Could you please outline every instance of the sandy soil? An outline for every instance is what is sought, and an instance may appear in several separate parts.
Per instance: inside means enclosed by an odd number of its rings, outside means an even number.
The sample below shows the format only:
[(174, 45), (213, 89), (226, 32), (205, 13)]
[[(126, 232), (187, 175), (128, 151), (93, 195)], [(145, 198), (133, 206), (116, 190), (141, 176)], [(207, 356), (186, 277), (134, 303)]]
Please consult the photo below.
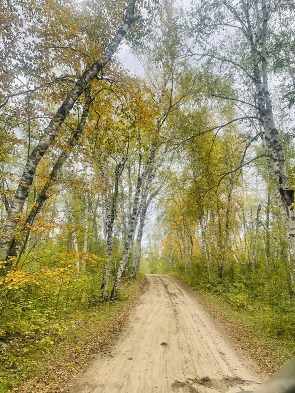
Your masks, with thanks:
[(185, 290), (175, 281), (171, 278), (159, 275), (148, 275), (149, 286), (146, 292), (142, 295), (140, 303), (131, 314), (129, 323), (110, 354), (99, 355), (87, 371), (76, 381), (72, 383), (71, 393), (169, 393), (233, 393), (242, 390), (254, 390), (259, 384), (260, 378), (255, 372), (256, 367), (247, 360), (225, 337), (213, 320), (197, 302), (194, 295)]

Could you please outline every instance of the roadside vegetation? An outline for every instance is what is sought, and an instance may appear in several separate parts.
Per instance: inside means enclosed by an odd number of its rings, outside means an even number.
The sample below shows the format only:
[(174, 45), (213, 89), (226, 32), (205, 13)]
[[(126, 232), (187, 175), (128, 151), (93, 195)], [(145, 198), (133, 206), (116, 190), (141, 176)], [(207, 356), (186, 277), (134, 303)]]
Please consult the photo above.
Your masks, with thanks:
[[(192, 1), (189, 6), (176, 1), (106, 0), (101, 1), (55, 0), (8, 0), (1, 3), (0, 50), (0, 349), (1, 360), (0, 379), (2, 390), (30, 391), (29, 383), (44, 386), (63, 379), (56, 366), (54, 372), (46, 374), (47, 358), (55, 364), (53, 352), (82, 348), (89, 332), (100, 337), (105, 325), (112, 331), (116, 319), (129, 303), (117, 299), (133, 298), (143, 254), (148, 265), (147, 271), (175, 273), (191, 286), (209, 294), (259, 336), (278, 348), (274, 366), (294, 353), (295, 331), (294, 309), (295, 221), (294, 197), (295, 181), (294, 127), (295, 81), (294, 1), (240, 1), (222, 0)], [(141, 59), (143, 67), (128, 71), (117, 55), (123, 43), (126, 50)], [(157, 221), (158, 230), (147, 223), (151, 217)], [(70, 360), (63, 363), (75, 369), (78, 365)], [(265, 360), (273, 357), (265, 351)]]
[(294, 338), (295, 314), (294, 299), (289, 297), (288, 300), (280, 298), (278, 295), (274, 295), (275, 299), (269, 302), (269, 299), (258, 299), (252, 291), (238, 285), (233, 285), (230, 289), (222, 287), (209, 288), (203, 285), (193, 284), (191, 279), (183, 274), (179, 276), (197, 293), (200, 301), (211, 314), (214, 319), (218, 321), (228, 334), (232, 338), (239, 348), (243, 349), (256, 361), (262, 371), (271, 374), (279, 368), (289, 359), (295, 356), (295, 351)]
[[(137, 297), (141, 294), (144, 283), (144, 277), (140, 276), (137, 281), (123, 282), (117, 301), (102, 302), (99, 298), (99, 289), (95, 283), (85, 276), (83, 280), (67, 276), (68, 272), (64, 271), (49, 277), (43, 275), (43, 287), (38, 286), (36, 282), (20, 289), (14, 288), (6, 295), (6, 299), (1, 298), (6, 304), (1, 313), (2, 333), (0, 348), (1, 354), (0, 392), (62, 392), (70, 381), (74, 383), (75, 376), (83, 370), (90, 362), (95, 354), (107, 351), (119, 336), (121, 331)], [(69, 294), (69, 284), (72, 288)]]
[[(295, 307), (294, 294), (286, 284), (287, 280), (283, 270), (276, 269), (266, 275), (262, 274), (258, 277), (245, 266), (230, 272), (229, 276), (225, 275), (222, 280), (217, 275), (209, 280), (206, 271), (206, 266), (199, 261), (195, 260), (189, 269), (185, 270), (185, 263), (179, 258), (173, 270), (164, 258), (158, 257), (158, 263), (153, 265), (154, 273), (170, 274), (179, 279), (195, 292), (198, 300), (227, 333), (231, 337), (238, 347), (246, 351), (257, 363), (261, 371), (271, 374), (284, 364), (287, 360), (295, 356)], [(150, 262), (149, 257), (146, 262)]]
[[(187, 166), (172, 177), (169, 192), (169, 200), (163, 199), (160, 204), (161, 210), (158, 221), (158, 229), (159, 235), (155, 236), (147, 256), (146, 262), (152, 272), (174, 274), (209, 301), (206, 305), (210, 308), (210, 302), (216, 303), (213, 316), (223, 315), (222, 319), (226, 322), (228, 313), (232, 333), (236, 331), (239, 345), (252, 353), (264, 370), (270, 372), (276, 369), (288, 359), (295, 356), (295, 301), (293, 265), (294, 261), (288, 250), (288, 241), (273, 191), (271, 179), (268, 183), (267, 193), (261, 197), (248, 194), (238, 181), (224, 180), (223, 184), (207, 192), (206, 197), (197, 194), (199, 183), (205, 179), (189, 177), (194, 168)], [(230, 164), (225, 155), (224, 165)], [(212, 176), (210, 184), (215, 184)], [(235, 154), (229, 154), (233, 160)], [(238, 145), (234, 150), (238, 153)], [(217, 149), (218, 143), (216, 139), (215, 144)], [(199, 169), (202, 162), (198, 162)], [(218, 167), (215, 161), (214, 168)]]

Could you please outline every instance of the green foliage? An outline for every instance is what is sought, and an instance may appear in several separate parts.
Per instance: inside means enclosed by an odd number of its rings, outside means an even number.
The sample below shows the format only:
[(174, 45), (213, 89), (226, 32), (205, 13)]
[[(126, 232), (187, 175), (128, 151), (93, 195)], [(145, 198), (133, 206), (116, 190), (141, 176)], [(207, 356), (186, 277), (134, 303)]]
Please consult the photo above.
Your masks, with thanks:
[[(245, 48), (240, 28), (234, 38), (226, 34), (225, 25), (232, 26), (232, 12), (226, 4), (212, 0), (198, 5), (189, 24), (180, 25), (186, 14), (172, 2), (143, 2), (137, 11), (142, 23), (137, 23), (128, 39), (145, 57), (150, 84), (129, 75), (115, 62), (104, 68), (103, 73), (90, 84), (91, 104), (86, 125), (75, 152), (67, 142), (77, 128), (85, 102), (81, 99), (75, 106), (56, 137), (54, 147), (44, 155), (34, 177), (25, 209), (19, 216), (16, 237), (19, 254), (14, 267), (0, 283), (0, 349), (3, 353), (5, 368), (17, 374), (20, 367), (19, 357), (49, 352), (68, 333), (67, 319), (76, 313), (88, 312), (102, 305), (100, 287), (104, 265), (109, 258), (112, 282), (121, 259), (128, 224), (133, 221), (131, 214), (136, 178), (141, 174), (142, 189), (153, 190), (158, 180), (166, 183), (160, 207), (161, 241), (153, 239), (157, 247), (150, 247), (145, 259), (146, 269), (153, 273), (173, 272), (181, 277), (192, 287), (208, 291), (224, 299), (234, 311), (261, 315), (260, 325), (272, 337), (294, 338), (294, 293), (286, 234), (264, 156), (257, 162), (256, 172), (267, 185), (265, 197), (261, 186), (256, 196), (244, 188), (241, 163), (247, 159), (252, 143), (257, 141), (257, 134), (245, 136), (250, 123), (244, 122), (241, 133), (233, 119), (241, 116), (255, 122), (256, 103), (251, 101), (252, 89), (246, 79), (241, 79), (243, 86), (235, 91), (241, 71), (251, 75), (250, 54)], [(0, 206), (1, 219), (9, 216), (9, 207), (20, 172), (44, 128), (44, 119), (50, 118), (65, 97), (75, 79), (99, 57), (121, 23), (125, 2), (111, 1), (94, 2), (15, 0), (13, 8), (7, 1), (3, 6), (3, 26), (0, 32), (5, 49), (0, 55), (5, 71), (0, 89), (0, 99), (3, 109), (0, 119), (0, 161), (1, 165)], [(295, 46), (279, 19), (274, 19), (274, 26), (281, 26), (275, 37), (270, 34), (269, 65), (279, 74), (291, 64), (284, 52), (287, 43), (289, 52)], [(69, 156), (66, 164), (43, 195), (45, 202), (40, 215), (29, 225), (26, 218), (48, 180), (58, 155), (62, 151)], [(194, 63), (186, 60), (192, 56), (191, 48), (184, 49), (188, 27), (192, 39), (201, 40), (200, 50), (210, 42), (215, 43), (206, 56), (221, 57), (212, 62), (202, 61), (203, 66), (197, 69)], [(285, 137), (283, 143), (287, 155), (291, 189), (294, 185), (294, 156), (290, 137)], [(282, 92), (285, 103), (292, 107), (295, 98), (289, 80)], [(9, 389), (10, 379), (0, 373), (1, 389)], [(128, 279), (132, 274), (130, 262), (122, 276)], [(149, 160), (152, 164), (150, 174), (142, 176)], [(293, 20), (282, 3), (278, 10)], [(255, 12), (253, 3), (249, 3), (251, 21)], [(110, 228), (108, 243), (103, 237)], [(126, 295), (120, 292), (118, 298), (125, 301)], [(150, 155), (151, 147), (156, 147), (155, 156)], [(20, 57), (19, 42), (24, 47)], [(162, 173), (158, 178), (157, 171), (161, 166)], [(241, 16), (243, 10), (236, 7)]]
[[(4, 393), (20, 386), (29, 379), (38, 378), (37, 370), (42, 375), (46, 357), (53, 355), (61, 345), (69, 345), (74, 352), (81, 339), (81, 345), (93, 329), (101, 329), (101, 324), (107, 324), (109, 318), (130, 298), (130, 289), (126, 290), (126, 283), (118, 296), (121, 302), (114, 303), (102, 302), (100, 288), (102, 269), (102, 260), (94, 255), (88, 254), (86, 258), (86, 269), (82, 272), (77, 271), (75, 265), (78, 255), (70, 251), (60, 250), (58, 245), (56, 249), (51, 245), (53, 260), (49, 260), (50, 254), (44, 251), (44, 257), (47, 262), (47, 267), (40, 270), (28, 271), (20, 270), (11, 272), (0, 291), (0, 303), (1, 307), (0, 318), (0, 345), (1, 359), (0, 392)], [(70, 369), (76, 366), (69, 363), (67, 367)], [(134, 283), (131, 287), (138, 285)], [(32, 254), (32, 258), (37, 256)]]
[(225, 271), (222, 280), (217, 275), (208, 277), (204, 261), (200, 260), (195, 260), (192, 264), (190, 271), (185, 271), (185, 265), (181, 261), (176, 264), (174, 269), (175, 273), (179, 276), (190, 286), (195, 289), (211, 293), (227, 302), (230, 308), (238, 312), (242, 312), (250, 318), (254, 318), (266, 336), (279, 339), (286, 340), (286, 343), (295, 340), (295, 312), (294, 295), (288, 283), (288, 269), (286, 265), (284, 269), (281, 261), (277, 261), (271, 270), (265, 271), (261, 266), (259, 271), (250, 271), (249, 266), (242, 266), (236, 265)]
[[(25, 259), (30, 270), (20, 269), (11, 270), (2, 285), (0, 295), (0, 305), (1, 309), (0, 316), (1, 323), (0, 336), (0, 346), (4, 371), (8, 373), (12, 381), (20, 378), (19, 370), (23, 370), (21, 363), (25, 358), (33, 362), (30, 366), (26, 361), (26, 365), (29, 369), (34, 366), (34, 358), (51, 350), (64, 338), (70, 328), (68, 319), (72, 320), (74, 315), (80, 312), (86, 312), (101, 303), (100, 288), (102, 265), (102, 259), (93, 254), (81, 254), (63, 249), (58, 245), (47, 243), (47, 247), (38, 245), (34, 253)], [(3, 392), (9, 389), (10, 385), (9, 379), (1, 375)], [(77, 261), (84, 261), (83, 271), (77, 269)]]

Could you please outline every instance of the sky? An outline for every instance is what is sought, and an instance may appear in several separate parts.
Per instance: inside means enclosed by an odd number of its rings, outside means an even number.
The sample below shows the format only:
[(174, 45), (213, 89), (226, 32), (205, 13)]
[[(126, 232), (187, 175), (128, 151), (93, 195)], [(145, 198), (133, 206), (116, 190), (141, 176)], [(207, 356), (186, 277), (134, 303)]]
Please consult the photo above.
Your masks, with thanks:
[(132, 75), (139, 76), (143, 76), (144, 74), (144, 69), (142, 65), (135, 55), (133, 55), (128, 44), (124, 43), (123, 43), (120, 48), (120, 49), (117, 54), (117, 56), (124, 67), (126, 69), (130, 71)]

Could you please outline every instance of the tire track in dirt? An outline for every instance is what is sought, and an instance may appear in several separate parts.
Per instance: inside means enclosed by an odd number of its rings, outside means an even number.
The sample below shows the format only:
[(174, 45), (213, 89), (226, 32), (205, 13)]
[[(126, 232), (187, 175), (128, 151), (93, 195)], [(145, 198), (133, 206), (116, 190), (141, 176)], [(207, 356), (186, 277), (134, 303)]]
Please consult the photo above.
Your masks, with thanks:
[(250, 368), (255, 369), (255, 365), (248, 362), (244, 356), (237, 352), (219, 330), (212, 319), (189, 291), (184, 290), (178, 283), (171, 278), (159, 275), (147, 275), (149, 285), (147, 290), (142, 296), (140, 302), (131, 314), (129, 322), (122, 335), (109, 355), (99, 355), (90, 367), (73, 385), (68, 392), (73, 393), (107, 393), (111, 392), (122, 393), (166, 393), (170, 392), (183, 393), (232, 393), (242, 390), (254, 390), (259, 384), (259, 376)]

